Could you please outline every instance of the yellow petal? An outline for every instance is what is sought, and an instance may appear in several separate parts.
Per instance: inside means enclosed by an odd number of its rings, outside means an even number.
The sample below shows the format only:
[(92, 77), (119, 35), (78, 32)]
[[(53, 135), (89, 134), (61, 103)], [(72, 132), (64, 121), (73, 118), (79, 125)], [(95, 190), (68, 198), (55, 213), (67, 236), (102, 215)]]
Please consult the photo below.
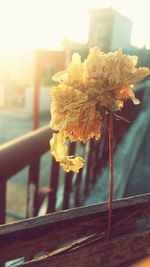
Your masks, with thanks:
[(101, 52), (98, 48), (91, 48), (88, 57), (82, 63), (81, 58), (76, 52), (73, 56), (71, 62), (66, 70), (55, 75), (52, 79), (60, 83), (59, 85), (52, 88), (51, 93), (52, 98), (50, 127), (60, 133), (54, 135), (51, 141), (51, 147), (52, 153), (56, 159), (64, 169), (66, 171), (78, 171), (83, 165), (83, 159), (79, 157), (76, 158), (68, 156), (68, 150), (65, 142), (67, 137), (72, 141), (80, 140), (85, 143), (91, 138), (99, 139), (101, 135), (103, 122), (103, 118), (102, 114), (105, 114), (106, 108), (115, 111), (122, 108), (126, 99), (131, 99), (134, 104), (138, 104), (139, 100), (135, 98), (134, 92), (132, 90), (132, 85), (142, 80), (150, 74), (149, 68), (136, 68), (137, 60), (136, 56), (123, 55), (121, 49), (115, 52), (105, 53)]
[(74, 53), (72, 57), (72, 60), (70, 64), (69, 63), (68, 72), (68, 82), (71, 84), (75, 83), (76, 84), (82, 84), (83, 80), (83, 70), (84, 72), (83, 64), (82, 64), (80, 55), (78, 53)]
[(140, 104), (139, 98), (138, 100), (136, 97), (132, 97), (131, 100), (133, 101), (134, 105), (136, 105)]
[(66, 144), (65, 145), (66, 138), (64, 134), (63, 133), (59, 134), (54, 133), (51, 140), (50, 141), (51, 152), (54, 157), (55, 157), (56, 161), (60, 161), (58, 162), (64, 161), (66, 160), (67, 150), (68, 150)]
[(126, 79), (128, 79), (128, 83), (133, 84), (135, 84), (141, 81), (149, 75), (150, 75), (150, 70), (148, 68), (144, 67), (137, 69), (136, 70), (132, 75), (130, 74), (127, 75)]
[(61, 85), (52, 88), (51, 93), (52, 100), (51, 109), (51, 121), (50, 125), (52, 129), (57, 130), (65, 130), (67, 126), (70, 121), (74, 120), (74, 117), (78, 116), (81, 105), (82, 107), (88, 100), (88, 95), (87, 95), (72, 87), (61, 84)]
[(92, 102), (88, 102), (78, 108), (78, 111), (77, 111), (73, 114), (70, 109), (70, 114), (68, 114), (68, 119), (65, 130), (66, 130), (67, 135), (72, 141), (76, 141), (79, 140), (85, 143), (91, 138), (96, 137), (94, 138), (99, 139), (101, 134), (102, 124), (102, 119), (100, 114), (96, 109), (96, 107), (94, 103)]
[(53, 81), (61, 83), (62, 82), (66, 82), (68, 79), (68, 75), (67, 70), (63, 70), (65, 71), (61, 71), (57, 73), (54, 75), (53, 75), (52, 79)]
[(132, 88), (131, 85), (125, 85), (120, 88), (117, 88), (117, 89), (113, 91), (114, 99), (115, 97), (116, 101), (121, 100), (131, 99), (135, 105), (139, 104), (141, 102), (135, 97), (134, 93), (131, 88)]
[(81, 167), (82, 168), (84, 164), (84, 162), (83, 158), (78, 156), (73, 158), (68, 156), (66, 161), (64, 162), (66, 163), (61, 162), (63, 163), (60, 162), (60, 164), (66, 172), (72, 171), (78, 173)]
[(68, 149), (66, 145), (66, 137), (64, 133), (60, 132), (61, 133), (54, 133), (52, 138), (50, 141), (51, 152), (57, 162), (61, 163), (60, 164), (66, 172), (72, 171), (77, 172), (79, 172), (79, 169), (83, 167), (84, 163), (83, 159), (81, 157), (77, 157), (69, 156), (67, 155), (68, 151)]

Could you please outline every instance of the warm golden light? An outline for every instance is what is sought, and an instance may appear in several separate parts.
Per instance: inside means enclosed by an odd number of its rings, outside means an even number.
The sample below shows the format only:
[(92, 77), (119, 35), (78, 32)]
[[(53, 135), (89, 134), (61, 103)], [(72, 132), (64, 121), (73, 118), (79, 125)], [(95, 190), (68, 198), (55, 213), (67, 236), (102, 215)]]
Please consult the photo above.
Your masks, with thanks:
[(0, 50), (9, 53), (19, 54), (26, 50), (32, 50), (37, 48), (54, 49), (61, 49), (62, 39), (65, 37), (74, 41), (83, 42), (83, 43), (87, 41), (89, 20), (88, 15), (88, 8), (96, 8), (112, 6), (117, 9), (122, 13), (130, 17), (133, 21), (132, 43), (135, 45), (141, 45), (145, 44), (150, 48), (150, 39), (145, 28), (148, 21), (149, 14), (148, 10), (148, 1), (128, 1), (130, 0), (122, 1), (114, 0), (110, 1), (90, 0), (0, 0)]
[(29, 50), (37, 48), (45, 48), (60, 49), (62, 40), (65, 37), (83, 42), (86, 42), (87, 38), (88, 31), (88, 8), (77, 1), (67, 1), (40, 0), (36, 1), (32, 0), (10, 0), (12, 1), (5, 0), (3, 1), (1, 0), (0, 17), (0, 50), (9, 52), (18, 53), (25, 50)]

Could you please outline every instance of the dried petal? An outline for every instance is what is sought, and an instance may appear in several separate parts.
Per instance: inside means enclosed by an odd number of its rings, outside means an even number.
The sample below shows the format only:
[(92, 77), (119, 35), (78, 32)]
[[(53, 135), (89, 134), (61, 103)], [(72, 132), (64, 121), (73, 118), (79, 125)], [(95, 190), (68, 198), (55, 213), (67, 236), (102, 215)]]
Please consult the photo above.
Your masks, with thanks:
[(82, 158), (81, 157), (77, 157), (69, 156), (67, 155), (68, 151), (68, 149), (66, 145), (66, 137), (64, 133), (60, 132), (58, 134), (54, 133), (52, 139), (50, 140), (51, 152), (57, 162), (60, 162), (60, 164), (64, 169), (66, 172), (73, 171), (78, 173), (80, 168), (82, 168), (84, 164), (84, 162)]
[(123, 55), (122, 51), (120, 50), (106, 54), (102, 52), (97, 48), (91, 48), (88, 56), (82, 64), (81, 57), (76, 53), (73, 55), (72, 60), (67, 70), (54, 75), (53, 80), (57, 81), (61, 84), (52, 88), (51, 93), (52, 98), (51, 113), (52, 117), (50, 125), (52, 129), (59, 131), (59, 133), (54, 135), (51, 141), (51, 147), (52, 153), (56, 159), (66, 171), (72, 170), (77, 172), (83, 164), (82, 158), (78, 157), (75, 158), (67, 156), (67, 148), (65, 143), (67, 136), (71, 141), (75, 141), (79, 140), (85, 143), (91, 138), (95, 137), (96, 139), (100, 138), (103, 125), (103, 115), (107, 108), (113, 112), (122, 108), (126, 99), (131, 99), (134, 104), (138, 104), (139, 100), (135, 98), (135, 96), (132, 90), (133, 84), (138, 82), (145, 78), (150, 72), (148, 68), (136, 68), (137, 60), (137, 56), (131, 56)]
[(62, 82), (66, 82), (68, 79), (68, 75), (67, 70), (63, 70), (65, 71), (61, 71), (57, 73), (54, 75), (53, 75), (52, 79), (53, 81), (61, 83)]

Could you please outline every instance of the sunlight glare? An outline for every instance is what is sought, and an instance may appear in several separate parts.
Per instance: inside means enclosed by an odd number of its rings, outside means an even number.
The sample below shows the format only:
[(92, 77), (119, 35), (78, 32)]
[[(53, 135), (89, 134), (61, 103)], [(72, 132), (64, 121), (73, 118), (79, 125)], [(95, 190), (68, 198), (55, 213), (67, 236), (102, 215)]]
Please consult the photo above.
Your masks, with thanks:
[(10, 52), (14, 52), (13, 53), (29, 49), (41, 48), (45, 49), (47, 48), (56, 49), (60, 49), (62, 40), (65, 37), (74, 40), (83, 42), (87, 42), (88, 28), (88, 9), (81, 5), (80, 5), (79, 1), (69, 1), (65, 0), (61, 1), (46, 0), (40, 1), (30, 0), (14, 0), (10, 1), (6, 0), (1, 2), (0, 15), (0, 50)]
[(131, 18), (133, 21), (132, 37), (131, 42), (135, 45), (141, 45), (145, 44), (150, 48), (150, 39), (145, 28), (150, 22), (149, 16), (148, 1), (146, 0), (141, 1), (131, 0), (122, 1), (118, 0), (44, 0), (0, 0), (0, 50), (9, 53), (18, 54), (28, 50), (43, 49), (61, 49), (62, 39), (66, 38), (76, 42), (85, 43), (87, 42), (89, 21), (88, 12), (89, 8), (98, 8), (111, 6), (120, 12)]

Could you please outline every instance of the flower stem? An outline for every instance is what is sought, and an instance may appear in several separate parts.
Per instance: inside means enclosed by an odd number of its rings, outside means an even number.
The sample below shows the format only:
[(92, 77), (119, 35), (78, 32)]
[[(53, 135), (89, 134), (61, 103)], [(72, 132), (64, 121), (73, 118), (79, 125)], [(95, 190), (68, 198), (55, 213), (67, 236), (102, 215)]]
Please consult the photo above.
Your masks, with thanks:
[(109, 131), (109, 188), (108, 205), (108, 240), (111, 236), (112, 228), (112, 208), (113, 192), (114, 175), (113, 157), (113, 117), (111, 112), (109, 111), (108, 117)]

